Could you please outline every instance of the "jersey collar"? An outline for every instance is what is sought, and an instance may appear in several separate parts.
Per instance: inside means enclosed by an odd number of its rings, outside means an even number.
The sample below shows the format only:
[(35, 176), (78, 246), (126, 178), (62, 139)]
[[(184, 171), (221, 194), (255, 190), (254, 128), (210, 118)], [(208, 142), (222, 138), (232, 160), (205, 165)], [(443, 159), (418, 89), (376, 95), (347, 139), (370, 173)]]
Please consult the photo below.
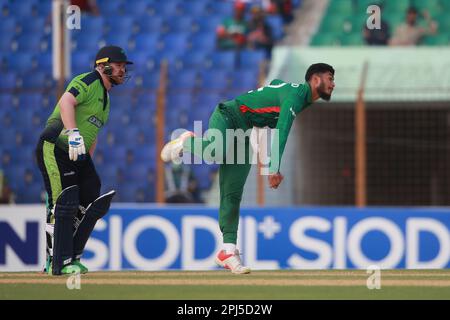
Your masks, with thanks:
[(305, 101), (308, 105), (313, 103), (312, 98), (312, 91), (309, 83), (307, 82), (306, 81), (305, 85), (307, 89), (307, 91), (305, 97)]
[(103, 82), (103, 80), (100, 73), (99, 74), (98, 70), (94, 70), (101, 84), (105, 90), (107, 90)]

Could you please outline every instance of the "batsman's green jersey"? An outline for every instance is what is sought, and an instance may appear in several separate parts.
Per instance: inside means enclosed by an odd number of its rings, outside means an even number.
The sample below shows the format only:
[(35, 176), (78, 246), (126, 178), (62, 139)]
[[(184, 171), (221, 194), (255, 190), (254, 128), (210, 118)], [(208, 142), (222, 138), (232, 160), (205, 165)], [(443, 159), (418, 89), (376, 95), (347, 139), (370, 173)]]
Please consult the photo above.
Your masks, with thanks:
[[(69, 84), (65, 92), (70, 92), (75, 98), (77, 102), (75, 109), (75, 116), (76, 124), (85, 143), (86, 150), (89, 150), (96, 138), (101, 127), (105, 125), (109, 117), (110, 105), (108, 92), (104, 86), (101, 76), (97, 71), (85, 73), (76, 76)], [(46, 128), (44, 129), (43, 136), (45, 140), (55, 143), (61, 149), (68, 151), (68, 137), (62, 133), (65, 128), (61, 118), (60, 107), (59, 102), (53, 112), (47, 121)]]

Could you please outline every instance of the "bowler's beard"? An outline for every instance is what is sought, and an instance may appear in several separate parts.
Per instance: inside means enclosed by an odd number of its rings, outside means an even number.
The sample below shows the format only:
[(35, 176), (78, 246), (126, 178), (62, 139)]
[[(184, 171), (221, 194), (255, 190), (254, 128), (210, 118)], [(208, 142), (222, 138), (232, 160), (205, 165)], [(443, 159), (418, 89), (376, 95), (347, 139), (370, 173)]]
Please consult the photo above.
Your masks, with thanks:
[(320, 98), (326, 101), (329, 101), (331, 97), (331, 94), (327, 94), (325, 91), (325, 86), (323, 82), (322, 82), (318, 88), (317, 91), (319, 95)]

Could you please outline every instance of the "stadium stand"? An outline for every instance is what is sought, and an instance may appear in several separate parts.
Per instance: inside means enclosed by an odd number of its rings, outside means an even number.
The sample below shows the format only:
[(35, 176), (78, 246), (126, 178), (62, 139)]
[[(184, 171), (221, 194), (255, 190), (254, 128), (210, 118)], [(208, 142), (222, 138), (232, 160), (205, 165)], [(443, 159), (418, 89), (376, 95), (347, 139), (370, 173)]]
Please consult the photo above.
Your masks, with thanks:
[(423, 37), (419, 43), (421, 45), (437, 46), (450, 44), (450, 24), (447, 13), (443, 13), (450, 8), (450, 1), (446, 0), (433, 0), (429, 1), (413, 0), (398, 0), (394, 1), (382, 0), (330, 0), (318, 30), (311, 39), (311, 46), (361, 46), (365, 45), (362, 31), (369, 16), (366, 12), (369, 5), (378, 5), (381, 9), (381, 17), (388, 25), (392, 36), (397, 27), (405, 21), (405, 14), (409, 7), (415, 7), (419, 13), (418, 25), (425, 25), (425, 21), (421, 15), (423, 11), (427, 11), (433, 20), (437, 21), (438, 27), (436, 34)]
[[(233, 1), (217, 0), (198, 0), (192, 1), (170, 0), (163, 1), (149, 0), (97, 0), (100, 16), (83, 14), (81, 18), (81, 30), (72, 30), (71, 77), (91, 70), (95, 54), (102, 45), (112, 44), (122, 46), (135, 63), (132, 79), (125, 86), (114, 88), (111, 92), (111, 110), (109, 122), (100, 134), (98, 147), (99, 161), (97, 168), (103, 182), (102, 190), (119, 186), (116, 201), (132, 202), (137, 201), (154, 201), (154, 190), (155, 144), (154, 124), (160, 62), (165, 58), (169, 61), (169, 84), (168, 88), (166, 124), (169, 130), (181, 127), (192, 128), (192, 121), (200, 119), (207, 121), (210, 113), (219, 101), (254, 88), (257, 84), (259, 69), (258, 65), (265, 55), (261, 51), (223, 52), (216, 50), (215, 33), (218, 24), (233, 12)], [(34, 133), (41, 131), (56, 102), (56, 82), (52, 78), (52, 55), (51, 0), (28, 0), (24, 1), (0, 0), (0, 70), (3, 78), (0, 84), (0, 98), (2, 167), (13, 188), (18, 203), (43, 202), (43, 183), (34, 161), (34, 149), (37, 137)], [(132, 149), (133, 160), (127, 167), (128, 175), (118, 177), (127, 159), (127, 147), (109, 148), (112, 141), (121, 141)], [(281, 39), (284, 33), (281, 17), (273, 15), (268, 17), (276, 38)], [(203, 168), (195, 168), (201, 176), (201, 188), (206, 189), (210, 187), (209, 171)], [(24, 177), (26, 169), (31, 170), (33, 181), (27, 183)], [(292, 1), (297, 8), (301, 1)]]

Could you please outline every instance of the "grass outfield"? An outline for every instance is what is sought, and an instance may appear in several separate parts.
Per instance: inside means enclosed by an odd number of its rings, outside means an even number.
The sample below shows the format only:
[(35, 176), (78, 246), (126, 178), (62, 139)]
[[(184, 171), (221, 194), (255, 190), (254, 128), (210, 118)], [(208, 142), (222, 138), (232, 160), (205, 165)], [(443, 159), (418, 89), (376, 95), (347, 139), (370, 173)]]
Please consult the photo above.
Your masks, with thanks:
[(347, 299), (417, 299), (450, 300), (450, 269), (443, 270), (381, 270), (381, 289), (368, 289), (366, 285), (369, 275), (363, 270), (306, 270), (254, 271), (248, 275), (235, 275), (225, 271), (191, 271), (119, 272), (92, 272), (81, 276), (80, 289), (69, 290), (66, 285), (69, 276), (54, 277), (35, 272), (0, 273), (0, 300), (17, 299), (150, 299), (179, 300), (212, 300), (233, 299), (258, 300)]

